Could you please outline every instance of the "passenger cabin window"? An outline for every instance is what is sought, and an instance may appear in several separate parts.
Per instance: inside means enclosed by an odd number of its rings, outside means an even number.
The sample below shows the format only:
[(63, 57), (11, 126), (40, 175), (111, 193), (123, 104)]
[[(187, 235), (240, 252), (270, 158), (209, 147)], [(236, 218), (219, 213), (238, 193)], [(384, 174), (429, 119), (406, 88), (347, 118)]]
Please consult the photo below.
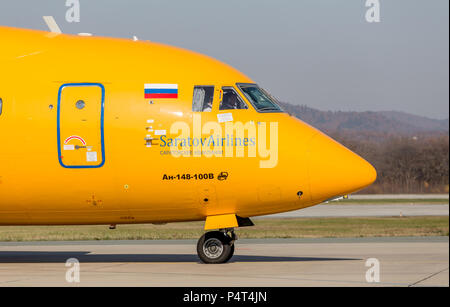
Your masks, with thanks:
[(239, 88), (244, 94), (246, 97), (259, 112), (284, 112), (278, 105), (275, 100), (271, 95), (261, 88), (255, 84), (236, 84)]
[(0, 115), (2, 115), (2, 111), (3, 103), (2, 98), (0, 98)]
[(223, 87), (222, 89), (223, 93), (222, 102), (221, 100), (219, 110), (243, 109), (248, 109), (247, 105), (238, 94), (232, 87)]
[(210, 112), (212, 111), (212, 107), (214, 94), (214, 86), (195, 86), (194, 89), (192, 110), (195, 112)]

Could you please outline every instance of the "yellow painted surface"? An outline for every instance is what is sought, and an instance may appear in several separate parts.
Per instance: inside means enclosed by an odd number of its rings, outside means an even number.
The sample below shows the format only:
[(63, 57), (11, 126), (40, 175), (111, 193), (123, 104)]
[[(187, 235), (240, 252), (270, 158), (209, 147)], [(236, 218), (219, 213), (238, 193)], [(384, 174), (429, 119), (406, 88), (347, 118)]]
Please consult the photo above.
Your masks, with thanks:
[(221, 229), (228, 228), (233, 228), (238, 227), (238, 224), (237, 219), (235, 214), (224, 214), (226, 215), (222, 215), (208, 216), (206, 220), (204, 229), (207, 230)]
[[(207, 216), (235, 214), (243, 218), (293, 210), (315, 205), (331, 197), (352, 193), (372, 183), (376, 176), (375, 170), (364, 160), (312, 127), (285, 113), (258, 113), (237, 88), (235, 83), (255, 83), (250, 78), (227, 65), (208, 57), (189, 51), (156, 43), (107, 38), (54, 35), (44, 32), (0, 27), (0, 68), (0, 97), (3, 101), (3, 111), (0, 117), (0, 225), (113, 224), (205, 220)], [(202, 123), (218, 121), (217, 114), (231, 113), (235, 122), (249, 123), (256, 127), (265, 123), (278, 123), (278, 154), (276, 167), (260, 168), (260, 162), (269, 159), (258, 155), (254, 157), (175, 157), (166, 153), (167, 149), (154, 134), (156, 130), (166, 130), (167, 137), (176, 137), (180, 134), (169, 130), (175, 122), (185, 122), (193, 131), (194, 116), (200, 116)], [(197, 85), (214, 85), (215, 91), (212, 112), (192, 112), (193, 88)], [(222, 86), (233, 86), (250, 108), (246, 110), (218, 111)], [(178, 84), (178, 99), (144, 99), (144, 84)], [(185, 174), (213, 174), (214, 179), (200, 180), (163, 180), (164, 175), (175, 176)], [(100, 129), (101, 91), (99, 86), (81, 86), (81, 84), (100, 84), (104, 87), (104, 153)], [(148, 135), (156, 139), (149, 148), (145, 145)], [(85, 101), (85, 109), (76, 109), (77, 100)], [(227, 180), (217, 180), (222, 171), (228, 174)], [(64, 145), (81, 146), (74, 150), (64, 150)], [(74, 137), (65, 143), (70, 136), (80, 136), (86, 144)], [(82, 164), (91, 168), (67, 168)], [(58, 107), (58, 94), (61, 88), (61, 105)], [(58, 137), (58, 112), (61, 123)], [(59, 158), (58, 145), (62, 150)], [(297, 191), (304, 194), (298, 198)], [(72, 87), (66, 84), (80, 84)]]

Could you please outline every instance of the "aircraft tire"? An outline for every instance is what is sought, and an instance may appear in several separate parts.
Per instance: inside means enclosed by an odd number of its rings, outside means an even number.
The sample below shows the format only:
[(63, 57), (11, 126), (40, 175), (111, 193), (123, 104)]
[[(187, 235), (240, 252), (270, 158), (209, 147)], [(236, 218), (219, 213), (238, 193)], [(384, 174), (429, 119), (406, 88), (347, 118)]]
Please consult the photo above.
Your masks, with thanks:
[(204, 234), (198, 241), (197, 246), (197, 253), (200, 259), (203, 263), (210, 264), (216, 264), (225, 263), (229, 261), (232, 257), (234, 253), (234, 245), (231, 241), (231, 238), (226, 234), (222, 232), (218, 231), (213, 231)]
[(235, 243), (231, 244), (231, 251), (228, 257), (225, 262), (225, 263), (227, 262), (233, 257), (235, 249), (235, 244), (233, 244)]

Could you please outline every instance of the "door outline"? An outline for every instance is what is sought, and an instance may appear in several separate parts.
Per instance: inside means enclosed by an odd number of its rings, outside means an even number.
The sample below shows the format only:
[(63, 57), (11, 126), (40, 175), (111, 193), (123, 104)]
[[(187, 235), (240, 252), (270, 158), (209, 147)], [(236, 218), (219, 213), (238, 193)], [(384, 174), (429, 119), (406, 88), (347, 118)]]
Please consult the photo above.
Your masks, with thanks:
[[(102, 167), (105, 163), (105, 154), (104, 131), (104, 108), (105, 94), (105, 90), (104, 86), (100, 83), (69, 83), (61, 85), (58, 92), (57, 113), (57, 135), (58, 155), (58, 159), (61, 166), (65, 168), (79, 169), (86, 168), (98, 168)], [(69, 166), (64, 164), (61, 158), (62, 154), (61, 147), (60, 122), (61, 98), (62, 94), (62, 90), (66, 87), (84, 87), (86, 86), (96, 86), (100, 88), (102, 92), (101, 105), (101, 120), (100, 118), (101, 126), (101, 140), (102, 158), (102, 162), (98, 165), (73, 165)]]

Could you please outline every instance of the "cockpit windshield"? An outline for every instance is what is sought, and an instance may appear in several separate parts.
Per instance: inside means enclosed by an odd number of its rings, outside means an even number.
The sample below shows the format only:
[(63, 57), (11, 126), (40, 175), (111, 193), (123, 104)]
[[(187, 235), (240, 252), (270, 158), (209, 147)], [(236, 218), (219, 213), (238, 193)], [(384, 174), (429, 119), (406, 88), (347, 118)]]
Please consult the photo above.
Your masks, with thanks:
[(237, 85), (244, 94), (249, 101), (250, 101), (257, 111), (262, 112), (284, 112), (278, 105), (273, 97), (263, 89), (255, 84), (243, 84), (241, 83)]

